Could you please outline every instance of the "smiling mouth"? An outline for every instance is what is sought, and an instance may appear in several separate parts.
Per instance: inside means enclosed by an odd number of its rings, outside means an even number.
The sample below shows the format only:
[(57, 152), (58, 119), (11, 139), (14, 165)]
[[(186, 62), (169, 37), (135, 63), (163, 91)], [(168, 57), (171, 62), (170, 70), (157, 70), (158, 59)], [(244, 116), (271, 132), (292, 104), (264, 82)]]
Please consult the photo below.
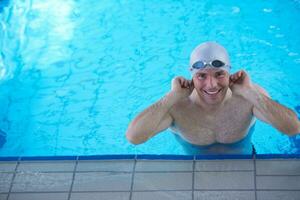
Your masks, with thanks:
[(215, 95), (219, 93), (222, 89), (218, 89), (220, 90), (212, 91), (207, 91), (203, 90), (205, 94), (210, 95)]

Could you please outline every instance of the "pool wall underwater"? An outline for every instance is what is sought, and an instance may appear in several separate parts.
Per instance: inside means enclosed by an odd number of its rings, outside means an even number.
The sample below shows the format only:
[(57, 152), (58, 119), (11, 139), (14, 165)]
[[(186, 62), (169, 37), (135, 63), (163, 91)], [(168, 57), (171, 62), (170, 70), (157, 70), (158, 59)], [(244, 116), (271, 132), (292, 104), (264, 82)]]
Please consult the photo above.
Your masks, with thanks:
[(267, 124), (257, 120), (251, 139), (251, 145), (245, 147), (237, 154), (222, 152), (214, 155), (189, 153), (175, 138), (170, 130), (164, 131), (143, 144), (135, 146), (126, 141), (125, 134), (128, 124), (141, 111), (158, 100), (170, 90), (172, 78), (179, 75), (190, 79), (188, 67), (190, 53), (200, 43), (206, 41), (217, 41), (228, 49), (233, 68), (231, 73), (245, 68), (252, 81), (264, 87), (274, 100), (292, 109), (300, 117), (300, 80), (297, 72), (300, 67), (300, 24), (300, 1), (252, 1), (248, 0), (240, 2), (229, 0), (225, 2), (210, 0), (196, 2), (191, 0), (183, 1), (132, 1), (78, 1), (6, 0), (0, 2), (0, 160), (27, 160), (68, 159), (72, 160), (91, 159), (235, 159), (252, 158), (300, 158), (300, 135), (289, 137)]

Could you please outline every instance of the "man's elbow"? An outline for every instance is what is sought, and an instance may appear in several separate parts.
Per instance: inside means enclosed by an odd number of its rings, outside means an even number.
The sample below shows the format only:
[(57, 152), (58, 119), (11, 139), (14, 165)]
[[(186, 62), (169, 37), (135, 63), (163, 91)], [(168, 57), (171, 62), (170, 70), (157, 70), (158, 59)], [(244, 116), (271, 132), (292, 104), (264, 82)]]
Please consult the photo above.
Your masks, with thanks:
[(283, 131), (286, 135), (290, 136), (294, 136), (298, 134), (300, 134), (300, 122), (298, 122), (298, 123), (294, 125), (290, 125), (287, 129)]
[(131, 143), (135, 145), (137, 145), (145, 142), (146, 141), (139, 139), (141, 138), (136, 137), (135, 135), (128, 131), (126, 133), (126, 139)]
[(291, 137), (296, 135), (299, 134), (300, 134), (300, 133), (298, 130), (297, 132), (295, 131), (292, 132), (292, 131), (288, 132), (285, 132), (286, 135)]

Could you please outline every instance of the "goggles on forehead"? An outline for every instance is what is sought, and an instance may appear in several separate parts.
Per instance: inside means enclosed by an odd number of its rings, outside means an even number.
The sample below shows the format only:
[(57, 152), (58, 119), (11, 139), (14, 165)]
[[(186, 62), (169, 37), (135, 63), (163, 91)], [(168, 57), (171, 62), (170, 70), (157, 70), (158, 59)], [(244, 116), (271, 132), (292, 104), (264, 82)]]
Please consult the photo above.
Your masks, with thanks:
[(203, 61), (199, 61), (195, 62), (192, 66), (193, 69), (197, 69), (197, 70), (205, 68), (208, 66), (209, 66), (217, 68), (226, 68), (228, 72), (231, 67), (230, 65), (227, 65), (223, 62), (219, 60), (212, 60), (214, 61), (207, 62)]

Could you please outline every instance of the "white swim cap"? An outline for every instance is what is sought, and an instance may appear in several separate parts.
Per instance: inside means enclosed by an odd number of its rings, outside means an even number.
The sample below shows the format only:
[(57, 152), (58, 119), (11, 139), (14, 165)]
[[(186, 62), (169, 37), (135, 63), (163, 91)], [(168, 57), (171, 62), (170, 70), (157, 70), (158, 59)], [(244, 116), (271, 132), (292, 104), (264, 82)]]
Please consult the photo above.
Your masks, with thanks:
[(216, 42), (209, 41), (201, 44), (196, 47), (192, 52), (190, 58), (190, 66), (192, 69), (192, 74), (202, 69), (209, 67), (215, 68), (219, 68), (229, 72), (230, 68), (231, 68), (230, 63), (229, 56), (225, 48)]

